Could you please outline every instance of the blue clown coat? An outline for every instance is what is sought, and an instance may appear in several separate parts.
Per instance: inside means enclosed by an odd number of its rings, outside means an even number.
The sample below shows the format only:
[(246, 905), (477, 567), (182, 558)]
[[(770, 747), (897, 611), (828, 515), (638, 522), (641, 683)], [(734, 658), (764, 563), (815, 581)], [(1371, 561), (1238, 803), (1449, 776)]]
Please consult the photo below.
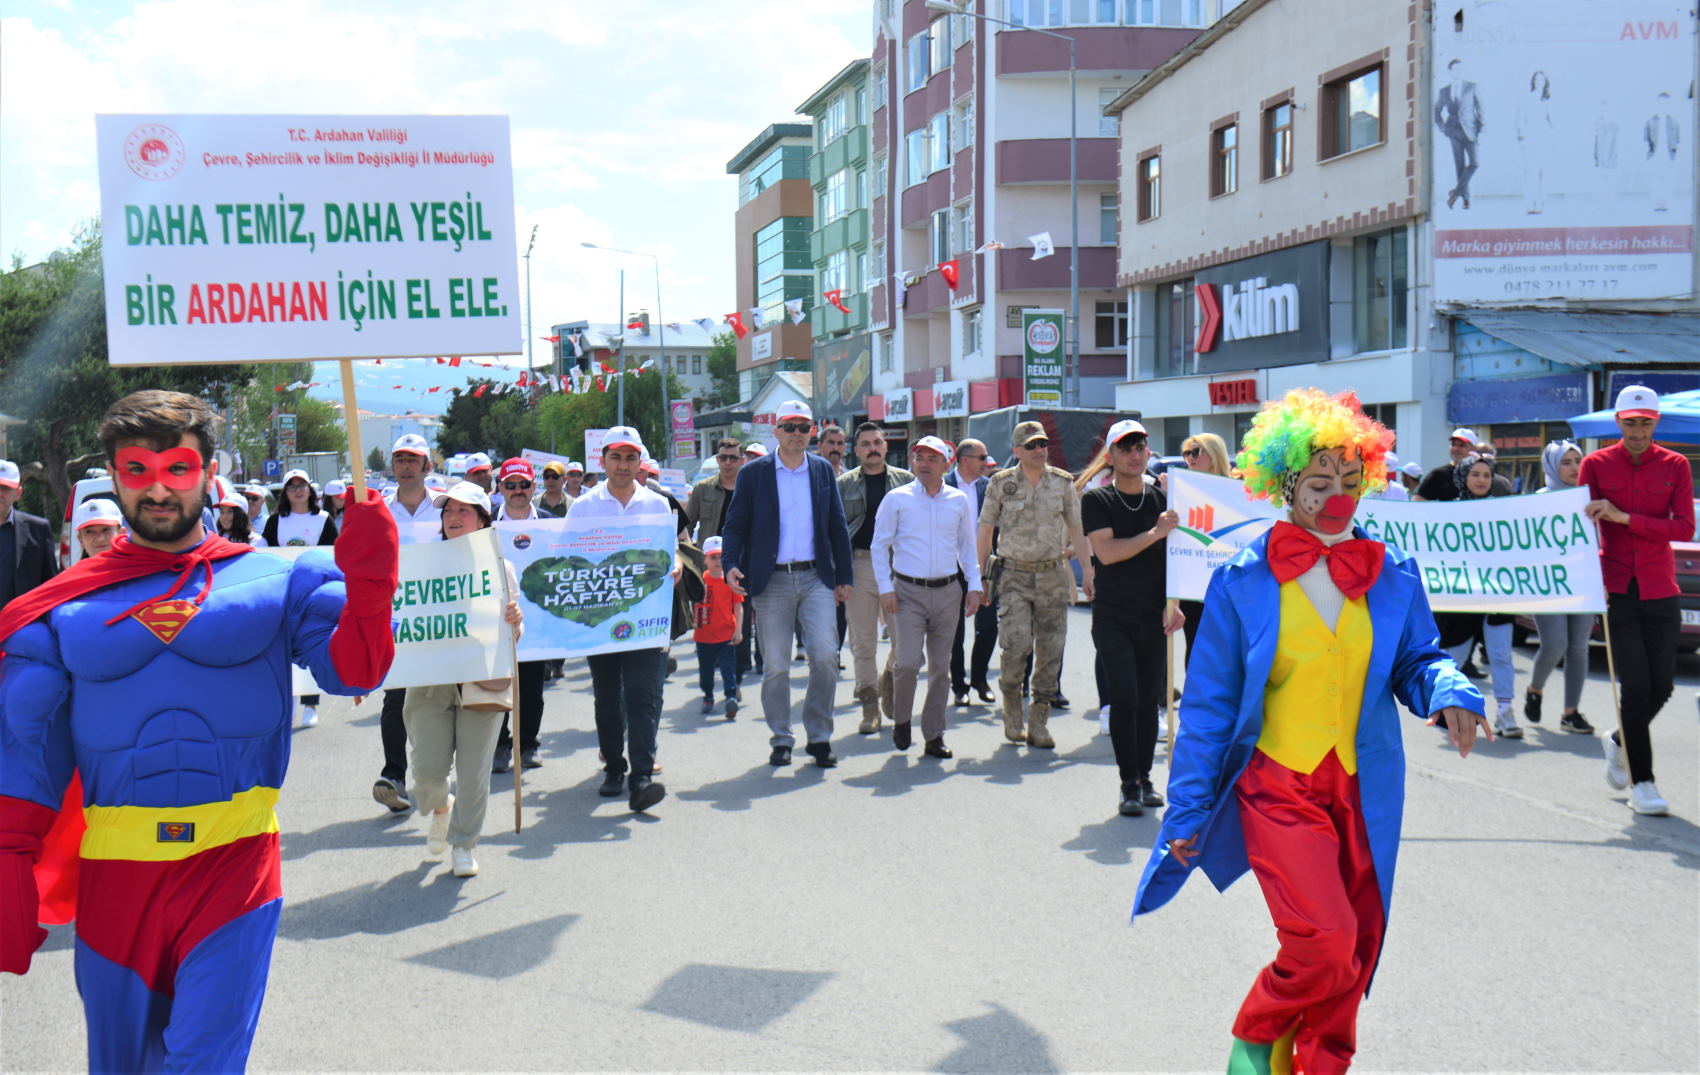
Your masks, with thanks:
[[(1276, 655), (1281, 590), (1266, 560), (1268, 533), (1213, 572), (1195, 645), (1210, 658), (1193, 666), (1186, 680), (1185, 706), (1171, 761), (1167, 810), (1137, 891), (1133, 915), (1154, 911), (1174, 896), (1191, 872), (1168, 852), (1169, 841), (1198, 835), (1196, 865), (1222, 891), (1249, 869), (1234, 786), (1251, 759), (1262, 729), (1264, 691)], [(1360, 803), (1386, 918), (1390, 905), (1404, 801), (1404, 755), (1395, 699), (1422, 718), (1449, 705), (1484, 713), (1483, 697), (1439, 647), (1436, 626), (1413, 558), (1389, 545), (1377, 581), (1365, 595), (1374, 636), (1356, 739)]]

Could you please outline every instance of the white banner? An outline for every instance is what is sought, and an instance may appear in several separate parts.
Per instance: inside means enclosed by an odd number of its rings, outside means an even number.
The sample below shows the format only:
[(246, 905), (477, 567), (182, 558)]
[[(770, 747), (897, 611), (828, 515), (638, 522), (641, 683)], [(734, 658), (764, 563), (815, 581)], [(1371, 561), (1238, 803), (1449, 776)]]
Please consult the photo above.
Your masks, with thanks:
[(508, 119), (495, 116), (101, 115), (97, 120), (109, 361), (115, 366), (520, 352), (519, 294)]
[(494, 528), (501, 536), (502, 552), (519, 576), (519, 601), (526, 623), (518, 651), (522, 662), (665, 646), (669, 644), (674, 584), (671, 574), (677, 542), (672, 513), (582, 519), (570, 526), (568, 519), (502, 520)]
[[(503, 567), (495, 529), (487, 528), (453, 540), (401, 546), (399, 553), (399, 583), (393, 603), (392, 627), (396, 646), (395, 658), (382, 689), (497, 679), (513, 674), (510, 630), (500, 614), (506, 601)], [(295, 693), (308, 694), (318, 691), (307, 671), (295, 668)], [(256, 551), (292, 560), (312, 550), (308, 548), (265, 548)]]
[(587, 472), (600, 473), (604, 471), (602, 463), (602, 443), (607, 429), (586, 429), (584, 433), (585, 445), (584, 466)]
[[(1359, 505), (1354, 521), (1370, 535), (1416, 558), (1434, 611), (1553, 613), (1604, 612), (1605, 604), (1596, 527), (1582, 512), (1590, 496), (1584, 488), (1552, 493), (1461, 502), (1415, 502), (1365, 498)], [(1285, 511), (1248, 497), (1239, 481), (1180, 470), (1168, 471), (1169, 506), (1180, 514), (1180, 524), (1167, 540), (1167, 596), (1202, 601), (1212, 571), (1261, 536)]]

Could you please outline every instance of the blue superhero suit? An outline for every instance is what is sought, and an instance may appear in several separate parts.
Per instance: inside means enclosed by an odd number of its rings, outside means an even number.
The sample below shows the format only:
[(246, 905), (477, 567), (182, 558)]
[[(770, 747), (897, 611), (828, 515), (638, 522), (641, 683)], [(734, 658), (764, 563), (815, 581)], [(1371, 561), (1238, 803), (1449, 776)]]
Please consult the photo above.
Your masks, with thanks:
[[(382, 596), (382, 548), (371, 577), (348, 581), (324, 552), (309, 552), (293, 563), (260, 553), (203, 561), (172, 574), (149, 573), (66, 600), (6, 639), (0, 691), (0, 851), (28, 851), (19, 818), (53, 817), (74, 769), (81, 775), (86, 820), (76, 906), (76, 975), (87, 1018), (91, 1070), (242, 1070), (256, 1029), (281, 903), (278, 827), (273, 810), (288, 763), (291, 741), (291, 663), (309, 669), (328, 694), (359, 695), (379, 686), (391, 657), (387, 594)], [(389, 530), (389, 589), (394, 588), (394, 525)]]

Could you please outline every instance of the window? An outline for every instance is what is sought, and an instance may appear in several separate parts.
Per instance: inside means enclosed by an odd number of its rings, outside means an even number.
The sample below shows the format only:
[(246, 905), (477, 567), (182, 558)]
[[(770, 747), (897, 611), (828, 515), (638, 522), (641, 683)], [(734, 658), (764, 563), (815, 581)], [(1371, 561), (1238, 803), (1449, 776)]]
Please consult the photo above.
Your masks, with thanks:
[(932, 118), (928, 135), (931, 149), (931, 171), (945, 170), (950, 164), (950, 115), (948, 111), (938, 113)]
[(702, 355), (693, 355), (691, 358), (691, 373), (699, 376), (702, 372)]
[(1353, 246), (1354, 291), (1353, 300), (1355, 351), (1360, 352), (1397, 349), (1407, 346), (1407, 232), (1401, 228), (1355, 239)]
[(953, 149), (959, 151), (970, 147), (974, 140), (974, 104), (971, 98), (958, 104), (953, 110), (953, 118), (952, 122), (954, 138)]
[(1237, 124), (1229, 122), (1216, 127), (1211, 135), (1210, 190), (1212, 198), (1234, 193), (1237, 189)]
[(1267, 180), (1291, 174), (1293, 166), (1293, 108), (1290, 98), (1265, 107), (1263, 114), (1263, 178)]
[(972, 200), (967, 200), (955, 207), (955, 230), (954, 253), (972, 252), (975, 248), (974, 237), (974, 217)]
[(870, 84), (872, 88), (872, 107), (876, 110), (886, 107), (887, 99), (886, 68), (882, 65), (872, 69), (870, 76)]
[(931, 213), (929, 233), (929, 249), (931, 262), (935, 265), (950, 259), (950, 231), (949, 220), (950, 214), (948, 210), (939, 210)]
[(877, 363), (879, 371), (883, 373), (893, 373), (893, 338), (891, 333), (882, 333), (875, 337), (875, 348), (877, 356)]
[(1102, 350), (1125, 349), (1129, 334), (1129, 304), (1125, 301), (1095, 302), (1095, 346)]
[(866, 171), (858, 171), (856, 175), (857, 197), (855, 208), (860, 209), (866, 209), (869, 205), (868, 177)]
[(1321, 91), (1320, 158), (1324, 159), (1372, 146), (1384, 142), (1383, 125), (1382, 65), (1378, 64), (1326, 82)]
[(1196, 305), (1193, 295), (1193, 282), (1191, 278), (1157, 286), (1155, 298), (1155, 376), (1160, 377), (1186, 376), (1193, 373), (1196, 337)]
[(930, 46), (929, 54), (931, 73), (937, 73), (950, 69), (952, 57), (951, 19), (942, 17), (930, 23), (927, 32)]
[(886, 155), (882, 153), (874, 159), (873, 166), (874, 176), (872, 186), (872, 197), (878, 197), (886, 195), (888, 176)]
[(1138, 201), (1137, 208), (1137, 218), (1141, 223), (1156, 218), (1161, 212), (1161, 176), (1160, 153), (1154, 149), (1140, 156), (1138, 161), (1137, 182)]
[(885, 252), (885, 245), (883, 240), (875, 240), (871, 245), (871, 275), (869, 286), (884, 282), (887, 271)]
[(866, 124), (869, 118), (868, 103), (868, 94), (865, 87), (856, 90), (856, 99), (855, 124)]
[(834, 290), (849, 291), (848, 266), (848, 252), (840, 249), (828, 256), (820, 273), (819, 288), (822, 294)]
[(869, 255), (861, 252), (857, 257), (857, 274), (856, 289), (862, 291), (871, 290), (874, 282), (869, 273)]
[(839, 170), (829, 175), (819, 201), (818, 224), (826, 224), (844, 215), (848, 208), (846, 203), (848, 180), (848, 170)]
[(979, 307), (964, 312), (962, 321), (963, 333), (962, 353), (966, 356), (978, 354), (981, 350), (982, 312)]
[(912, 185), (922, 182), (930, 172), (930, 155), (928, 147), (928, 129), (924, 127), (908, 132), (906, 139), (905, 153), (906, 161), (906, 185)]
[(1119, 194), (1100, 194), (1100, 216), (1099, 220), (1100, 230), (1099, 243), (1113, 245), (1118, 241), (1119, 213)]
[(824, 147), (843, 135), (847, 127), (847, 114), (848, 102), (845, 94), (839, 94), (833, 98), (822, 113), (819, 122), (819, 133), (820, 145)]
[(810, 257), (810, 234), (812, 223), (810, 217), (780, 217), (759, 230), (754, 237), (757, 301), (767, 322), (776, 324), (784, 314), (783, 305), (786, 300), (796, 298), (810, 299), (813, 291), (813, 267)]
[(930, 73), (929, 66), (928, 35), (925, 30), (908, 39), (906, 49), (907, 71), (906, 90), (911, 91), (921, 88), (925, 83)]
[(1113, 87), (1099, 88), (1099, 137), (1116, 137), (1119, 133), (1119, 115), (1104, 115), (1103, 110), (1120, 95), (1121, 90)]
[(783, 179), (808, 178), (808, 160), (811, 153), (810, 147), (805, 145), (777, 146), (758, 163), (741, 174), (739, 205), (747, 203), (769, 187)]
[(958, 48), (970, 42), (973, 37), (973, 17), (966, 14), (951, 15), (951, 40), (953, 48)]

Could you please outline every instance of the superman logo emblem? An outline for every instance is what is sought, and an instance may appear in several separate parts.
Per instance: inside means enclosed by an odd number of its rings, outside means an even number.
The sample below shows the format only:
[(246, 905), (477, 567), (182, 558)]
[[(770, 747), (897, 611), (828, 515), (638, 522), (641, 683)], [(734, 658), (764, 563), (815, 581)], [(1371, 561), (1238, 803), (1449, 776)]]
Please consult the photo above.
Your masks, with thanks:
[(190, 600), (178, 599), (158, 603), (149, 606), (133, 614), (133, 618), (167, 645), (171, 644), (191, 619), (201, 611), (201, 607)]
[(157, 827), (157, 842), (168, 843), (185, 843), (194, 842), (194, 833), (195, 825), (191, 822), (158, 822)]

